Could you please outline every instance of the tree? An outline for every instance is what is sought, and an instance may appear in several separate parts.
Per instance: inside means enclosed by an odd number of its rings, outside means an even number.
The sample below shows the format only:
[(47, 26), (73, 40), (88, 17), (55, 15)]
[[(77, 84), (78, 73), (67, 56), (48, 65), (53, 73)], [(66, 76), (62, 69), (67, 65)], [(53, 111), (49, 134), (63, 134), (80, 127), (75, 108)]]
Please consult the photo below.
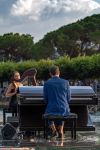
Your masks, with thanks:
[(23, 60), (31, 59), (32, 57), (32, 53), (31, 49), (34, 43), (33, 41), (33, 37), (31, 35), (25, 34), (27, 35), (23, 34), (21, 35), (18, 33), (12, 34), (14, 33), (8, 33), (6, 34), (2, 35), (4, 36), (0, 36), (0, 54), (4, 55), (2, 56), (5, 57), (5, 60), (10, 60), (8, 59), (18, 61), (22, 59)]
[[(96, 14), (98, 15), (93, 15), (89, 17), (84, 18), (86, 19), (78, 20), (77, 22), (67, 25), (64, 26), (55, 31), (47, 33), (42, 40), (41, 40), (33, 46), (33, 54), (34, 59), (35, 57), (39, 59), (44, 58), (51, 58), (55, 51), (55, 46), (57, 50), (57, 52), (61, 55), (59, 56), (67, 55), (71, 57), (75, 57), (79, 55), (91, 55), (95, 53), (97, 53), (91, 46), (92, 41), (94, 41), (98, 44), (100, 40), (100, 14)], [(99, 50), (98, 52), (100, 52)]]
[(80, 36), (81, 44), (81, 55), (85, 54), (86, 56), (88, 49), (88, 45), (89, 47), (91, 43), (90, 36), (89, 38), (88, 34), (84, 34), (86, 35)]
[(92, 40), (94, 41), (97, 46), (98, 43), (98, 50), (100, 53), (100, 30), (96, 30), (96, 31), (91, 33)]

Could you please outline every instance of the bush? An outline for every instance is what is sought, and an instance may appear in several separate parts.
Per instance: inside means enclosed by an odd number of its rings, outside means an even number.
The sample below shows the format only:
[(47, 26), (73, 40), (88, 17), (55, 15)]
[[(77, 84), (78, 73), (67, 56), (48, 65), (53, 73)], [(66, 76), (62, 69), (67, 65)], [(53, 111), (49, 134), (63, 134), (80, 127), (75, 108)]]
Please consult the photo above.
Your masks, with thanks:
[(54, 64), (59, 66), (61, 71), (61, 76), (66, 79), (81, 79), (96, 78), (100, 78), (100, 54), (97, 55), (89, 56), (84, 57), (84, 56), (71, 59), (67, 56), (61, 57), (55, 60), (56, 61), (48, 59), (46, 60), (43, 59), (39, 61), (29, 60), (30, 61), (25, 61), (17, 63), (8, 61), (9, 62), (0, 63), (0, 81), (8, 81), (13, 71), (18, 70), (21, 74), (25, 71), (30, 68), (36, 68), (37, 70), (37, 79), (46, 80), (49, 78), (49, 68)]

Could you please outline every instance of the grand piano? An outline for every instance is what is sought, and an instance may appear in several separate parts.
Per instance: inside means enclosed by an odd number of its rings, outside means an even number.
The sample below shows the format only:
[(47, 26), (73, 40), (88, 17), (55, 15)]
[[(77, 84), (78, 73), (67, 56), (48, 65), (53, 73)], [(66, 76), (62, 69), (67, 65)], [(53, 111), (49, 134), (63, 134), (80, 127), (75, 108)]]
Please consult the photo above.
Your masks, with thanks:
[[(19, 90), (17, 95), (18, 105), (18, 113), (19, 123), (19, 127), (21, 131), (30, 130), (35, 131), (33, 130), (37, 130), (39, 131), (43, 130), (43, 123), (42, 114), (44, 114), (46, 104), (44, 103), (43, 96), (43, 86), (21, 86), (23, 87), (19, 87)], [(71, 112), (76, 113), (78, 116), (77, 126), (77, 130), (82, 131), (94, 131), (95, 129), (95, 128), (91, 121), (90, 123), (89, 120), (88, 105), (96, 105), (98, 104), (98, 100), (97, 96), (93, 90), (90, 86), (70, 86), (71, 92), (71, 99), (69, 104), (70, 106)], [(70, 126), (70, 122), (67, 122), (65, 125), (65, 130), (69, 130), (68, 129)]]

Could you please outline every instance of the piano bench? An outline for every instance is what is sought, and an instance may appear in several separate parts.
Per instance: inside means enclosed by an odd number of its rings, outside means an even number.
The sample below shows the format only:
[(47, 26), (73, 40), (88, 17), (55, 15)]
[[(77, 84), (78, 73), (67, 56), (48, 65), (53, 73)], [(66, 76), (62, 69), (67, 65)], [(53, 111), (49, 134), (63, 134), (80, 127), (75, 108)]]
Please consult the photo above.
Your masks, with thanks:
[(54, 115), (45, 114), (42, 116), (44, 120), (44, 138), (46, 138), (47, 140), (48, 136), (48, 122), (49, 120), (54, 121), (65, 121), (70, 120), (71, 122), (71, 128), (70, 126), (71, 134), (71, 138), (75, 140), (76, 138), (76, 133), (77, 119), (77, 114), (73, 113), (70, 113), (68, 116)]

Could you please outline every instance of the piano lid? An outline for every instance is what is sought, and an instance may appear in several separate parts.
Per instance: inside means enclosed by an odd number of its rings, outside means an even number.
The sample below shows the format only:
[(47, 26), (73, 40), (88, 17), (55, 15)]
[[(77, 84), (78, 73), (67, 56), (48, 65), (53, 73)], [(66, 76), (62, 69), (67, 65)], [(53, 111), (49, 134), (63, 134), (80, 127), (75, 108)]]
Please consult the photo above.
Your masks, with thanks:
[(36, 95), (40, 94), (38, 95), (43, 95), (43, 86), (20, 86), (18, 92), (21, 94), (26, 94), (24, 95), (29, 94), (27, 95), (31, 94), (29, 95), (34, 94), (38, 94)]
[[(91, 88), (93, 87), (87, 86), (70, 86), (71, 94), (71, 96), (91, 96), (95, 95), (95, 93), (93, 89)], [(19, 94), (26, 95), (34, 95), (32, 96), (36, 95), (39, 96), (37, 95), (41, 96), (39, 95), (43, 96), (43, 86), (22, 86), (20, 87), (19, 88)]]

